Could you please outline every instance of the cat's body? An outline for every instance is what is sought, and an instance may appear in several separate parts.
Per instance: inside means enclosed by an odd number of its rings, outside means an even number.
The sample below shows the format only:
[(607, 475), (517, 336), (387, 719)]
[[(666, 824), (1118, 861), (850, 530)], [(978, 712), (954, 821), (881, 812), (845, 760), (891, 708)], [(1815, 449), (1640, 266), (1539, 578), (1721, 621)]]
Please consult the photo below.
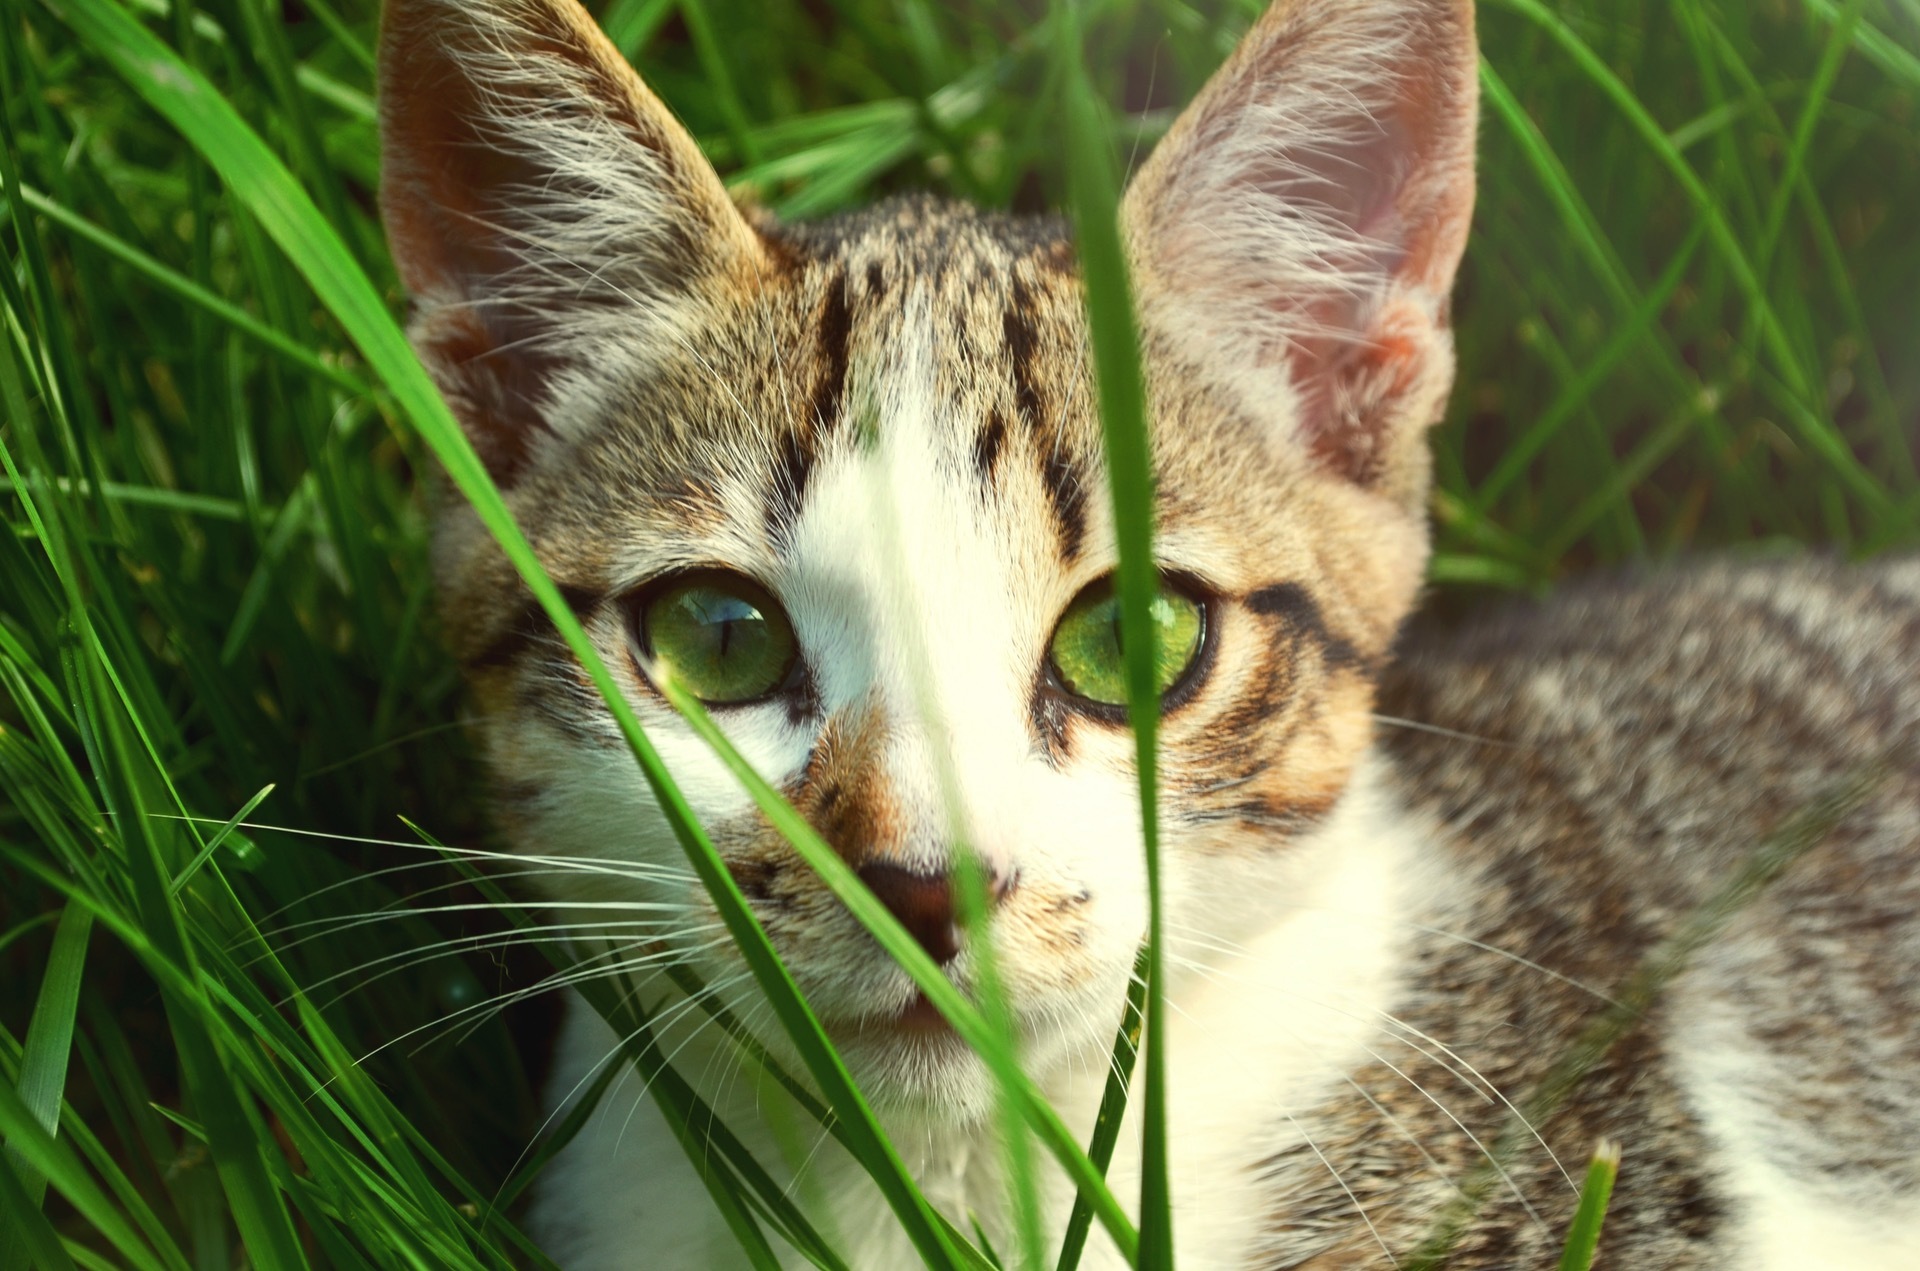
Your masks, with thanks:
[[(1445, 301), (1470, 214), (1475, 81), (1470, 8), (1453, 0), (1299, 0), (1265, 17), (1132, 181), (1124, 210), (1150, 399), (1166, 666), (1160, 739), (1175, 1233), (1185, 1266), (1404, 1266), (1464, 1192), (1478, 1202), (1449, 1266), (1490, 1271), (1551, 1263), (1592, 1141), (1620, 1139), (1627, 1161), (1605, 1248), (1615, 1267), (1906, 1268), (1920, 1254), (1916, 1000), (1920, 581), (1915, 566), (1715, 568), (1582, 595), (1445, 643), (1398, 637), (1425, 567), (1425, 440), (1452, 376)], [(1027, 1067), (1078, 1135), (1087, 1133), (1147, 908), (1130, 746), (1099, 614), (1116, 554), (1076, 261), (1061, 226), (912, 198), (815, 226), (783, 227), (738, 213), (691, 141), (567, 0), (391, 0), (382, 50), (387, 224), (418, 308), (415, 341), (760, 919), (930, 1196), (964, 1228), (971, 1212), (1009, 1249), (991, 1081), (655, 687), (664, 666), (711, 703), (719, 724), (965, 988), (977, 970), (947, 883), (958, 841), (977, 854), (996, 901), (992, 934)], [(590, 949), (609, 938), (659, 1005), (676, 1060), (862, 1271), (913, 1261), (870, 1184), (655, 975), (662, 957), (689, 963), (779, 1056), (786, 1052), (602, 703), (469, 510), (442, 510), (437, 561), (450, 634), (480, 703), (502, 823), (565, 928)], [(534, 1204), (534, 1229), (567, 1271), (725, 1264), (731, 1242), (691, 1166), (626, 1078), (552, 1167)], [(1689, 927), (1787, 817), (1881, 762), (1881, 783), (1700, 950), (1527, 1133), (1507, 1128), (1664, 939)], [(554, 1089), (565, 1098), (611, 1053), (607, 1029), (575, 1003)], [(1123, 1133), (1116, 1193), (1135, 1192), (1134, 1134)]]

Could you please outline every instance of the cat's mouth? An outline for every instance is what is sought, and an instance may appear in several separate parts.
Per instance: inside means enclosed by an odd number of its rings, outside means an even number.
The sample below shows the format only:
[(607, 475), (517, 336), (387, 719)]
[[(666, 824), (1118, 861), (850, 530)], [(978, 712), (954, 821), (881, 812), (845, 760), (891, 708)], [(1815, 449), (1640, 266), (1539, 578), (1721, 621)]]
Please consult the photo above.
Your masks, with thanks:
[(952, 1032), (951, 1025), (926, 996), (924, 992), (916, 992), (912, 1000), (887, 1022), (893, 1030), (907, 1034), (935, 1034)]
[(882, 1045), (928, 1043), (957, 1037), (952, 1026), (922, 991), (915, 990), (905, 1004), (886, 1013), (869, 1013), (847, 1022), (840, 1031), (849, 1038)]

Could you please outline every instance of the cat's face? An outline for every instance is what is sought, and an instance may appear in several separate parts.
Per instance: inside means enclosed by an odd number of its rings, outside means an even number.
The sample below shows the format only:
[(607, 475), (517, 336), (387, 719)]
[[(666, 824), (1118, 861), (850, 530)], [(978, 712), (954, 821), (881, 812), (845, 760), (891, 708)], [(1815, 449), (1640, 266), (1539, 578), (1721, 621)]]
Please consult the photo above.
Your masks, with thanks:
[[(550, 571), (563, 586), (771, 938), (863, 1081), (881, 1098), (977, 1115), (990, 1093), (976, 1061), (916, 1003), (917, 993), (667, 705), (649, 677), (670, 664), (744, 752), (967, 986), (976, 952), (947, 922), (954, 854), (970, 850), (994, 886), (993, 947), (1033, 1068), (1096, 1060), (1109, 1043), (1147, 913), (1131, 733), (1114, 702), (1112, 622), (1100, 596), (1116, 560), (1077, 265), (1064, 226), (909, 199), (816, 226), (779, 227), (737, 214), (688, 138), (568, 4), (391, 4), (382, 56), (389, 230), (420, 309), (415, 338)], [(1451, 368), (1442, 304), (1471, 201), (1472, 33), (1461, 5), (1305, 6), (1267, 17), (1131, 185), (1127, 209), (1152, 409), (1158, 560), (1166, 582), (1161, 814), (1170, 935), (1198, 959), (1275, 921), (1312, 853), (1294, 850), (1338, 798), (1368, 737), (1372, 677), (1414, 595), (1424, 558), (1422, 429), (1436, 416)], [(442, 512), (438, 563), (450, 634), (476, 690), (503, 823), (565, 922), (596, 926), (638, 954), (662, 941), (740, 1005), (753, 991), (605, 708), (466, 508)], [(1332, 84), (1347, 105), (1308, 129), (1301, 113)], [(1369, 85), (1320, 54), (1363, 58)]]

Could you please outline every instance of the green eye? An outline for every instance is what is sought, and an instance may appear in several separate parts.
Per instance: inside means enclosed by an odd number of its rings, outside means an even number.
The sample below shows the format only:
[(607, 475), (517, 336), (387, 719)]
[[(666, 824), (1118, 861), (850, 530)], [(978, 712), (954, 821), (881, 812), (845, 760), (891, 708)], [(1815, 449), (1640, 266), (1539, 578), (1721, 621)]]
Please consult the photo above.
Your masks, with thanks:
[[(1068, 692), (1099, 705), (1125, 705), (1126, 695), (1119, 599), (1108, 579), (1086, 588), (1070, 605), (1057, 626), (1049, 653), (1057, 680)], [(1156, 634), (1156, 692), (1162, 695), (1179, 682), (1199, 652), (1204, 625), (1204, 611), (1196, 600), (1163, 584), (1150, 607)]]
[(680, 578), (644, 597), (639, 614), (641, 648), (668, 668), (677, 681), (702, 702), (723, 704), (744, 702), (767, 695), (784, 683), (796, 659), (797, 644), (791, 625), (776, 601), (762, 588), (737, 574), (707, 573)]

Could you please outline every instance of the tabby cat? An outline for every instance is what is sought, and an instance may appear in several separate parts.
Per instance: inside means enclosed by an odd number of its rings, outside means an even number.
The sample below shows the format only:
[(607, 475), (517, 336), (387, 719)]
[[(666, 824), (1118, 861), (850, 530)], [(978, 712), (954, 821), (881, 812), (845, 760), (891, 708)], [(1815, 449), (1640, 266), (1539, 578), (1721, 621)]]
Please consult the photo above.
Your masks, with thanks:
[[(1601, 1135), (1625, 1146), (1601, 1262), (1638, 1271), (1920, 1267), (1920, 771), (1920, 565), (1723, 564), (1592, 586), (1448, 636), (1404, 633), (1427, 561), (1425, 430), (1439, 418), (1453, 371), (1447, 297), (1472, 209), (1477, 62), (1468, 0), (1280, 0), (1132, 176), (1123, 207), (1151, 405), (1158, 567), (1174, 1231), (1185, 1268), (1408, 1266), (1449, 1230), (1454, 1269), (1555, 1266), (1585, 1159)], [(425, 362), (930, 1198), (951, 1218), (1013, 1248), (987, 1071), (763, 817), (655, 686), (671, 670), (964, 988), (978, 972), (949, 885), (956, 841), (976, 851), (994, 898), (993, 940), (1028, 1068), (1078, 1136), (1088, 1133), (1148, 906), (1110, 580), (1116, 557), (1076, 254), (1063, 224), (914, 197), (807, 225), (737, 207), (693, 142), (571, 0), (388, 0), (381, 52), (385, 216)], [(667, 1050), (858, 1269), (910, 1266), (913, 1252), (865, 1175), (656, 973), (666, 957), (689, 965), (779, 1055), (788, 1054), (603, 704), (471, 510), (451, 499), (438, 513), (436, 563), (448, 633), (476, 696), (501, 824), (566, 932), (610, 941), (660, 1007)], [(566, 1271), (737, 1265), (740, 1256), (684, 1153), (628, 1073), (547, 1172), (530, 1215), (538, 1239)], [(555, 1103), (576, 1097), (616, 1049), (608, 1025), (576, 1003), (561, 1037)], [(1137, 1134), (1122, 1134), (1115, 1194), (1137, 1192)], [(1070, 1192), (1051, 1175), (1046, 1210), (1057, 1232)], [(1087, 1266), (1119, 1262), (1097, 1229)]]

